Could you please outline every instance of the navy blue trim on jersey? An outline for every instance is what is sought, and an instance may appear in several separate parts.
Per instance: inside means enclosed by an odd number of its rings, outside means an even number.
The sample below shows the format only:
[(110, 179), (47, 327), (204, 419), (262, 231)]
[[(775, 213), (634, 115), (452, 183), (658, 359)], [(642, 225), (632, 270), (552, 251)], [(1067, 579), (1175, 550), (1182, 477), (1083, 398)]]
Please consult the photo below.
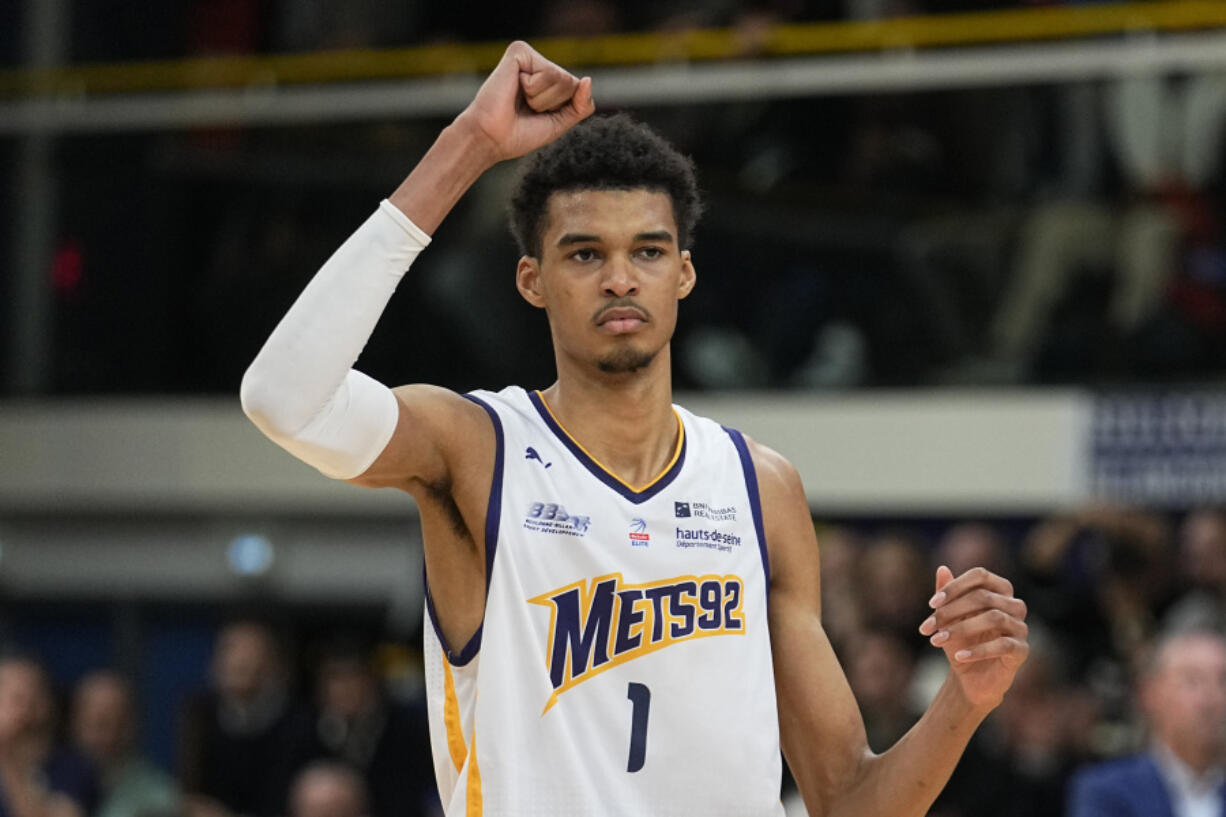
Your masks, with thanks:
[(461, 650), (457, 653), (450, 648), (447, 640), (440, 628), (432, 596), (423, 565), (423, 578), (425, 582), (425, 597), (428, 616), (431, 624), (449, 662), (453, 666), (459, 667), (468, 664), (476, 655), (480, 649), (483, 624), (479, 626), (473, 635)]
[[(486, 567), (485, 583), (487, 598), (491, 580), (500, 529), (505, 442), (502, 424), (495, 410), (486, 402), (471, 394), (465, 394), (461, 396), (482, 407), (489, 416), (495, 432), (496, 446), (493, 476), (487, 506), (484, 544)], [(483, 622), (458, 654), (451, 649), (438, 624), (438, 619), (427, 577), (425, 584), (425, 594), (427, 610), (436, 635), (446, 654), (448, 661), (454, 666), (464, 666), (474, 658), (480, 649), (483, 626)]]
[(641, 491), (636, 491), (614, 476), (584, 451), (556, 421), (538, 393), (534, 391), (526, 391), (527, 395), (545, 424), (583, 466), (598, 479), (630, 502), (640, 504), (652, 498), (673, 482), (680, 473), (684, 464), (689, 434), (683, 432), (679, 450), (672, 466)]
[(496, 436), (496, 453), (493, 478), (487, 508), (485, 538), (486, 574), (486, 591), (488, 595), (499, 535), (502, 498), (502, 490), (504, 466), (504, 433), (500, 419), (493, 407), (481, 399), (470, 393), (462, 396), (482, 407), (490, 417)]
[(752, 515), (766, 578), (767, 595), (769, 600), (770, 581), (771, 577), (769, 555), (765, 536), (758, 481), (754, 464), (743, 435), (736, 429), (723, 427), (735, 446), (741, 461), (750, 502)]

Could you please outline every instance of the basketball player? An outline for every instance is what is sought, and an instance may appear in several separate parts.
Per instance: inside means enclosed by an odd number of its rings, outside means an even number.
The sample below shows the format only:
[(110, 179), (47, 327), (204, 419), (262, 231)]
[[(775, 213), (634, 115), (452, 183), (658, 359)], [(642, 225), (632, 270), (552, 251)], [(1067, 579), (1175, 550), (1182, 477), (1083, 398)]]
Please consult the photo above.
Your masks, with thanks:
[[(688, 241), (699, 207), (690, 163), (651, 132), (622, 118), (594, 118), (590, 78), (577, 79), (520, 42), (512, 44), (469, 106), (448, 126), (406, 180), (324, 265), (270, 337), (243, 380), (246, 413), (271, 439), (331, 477), (404, 490), (418, 501), (425, 545), (428, 611), (426, 656), (436, 774), (447, 815), (780, 815), (781, 745), (811, 814), (898, 817), (925, 814), (982, 718), (999, 702), (1027, 653), (1025, 607), (1005, 579), (978, 568), (957, 576), (938, 568), (932, 614), (918, 629), (947, 654), (952, 672), (922, 720), (886, 754), (870, 753), (858, 708), (820, 623), (818, 550), (805, 494), (795, 469), (776, 452), (671, 404), (669, 345), (679, 304), (696, 283)], [(523, 248), (515, 282), (524, 299), (547, 312), (555, 352), (558, 380), (539, 393), (516, 388), (462, 395), (422, 384), (390, 389), (351, 369), (399, 279), (460, 196), (489, 166), (539, 149), (514, 198), (513, 224)]]

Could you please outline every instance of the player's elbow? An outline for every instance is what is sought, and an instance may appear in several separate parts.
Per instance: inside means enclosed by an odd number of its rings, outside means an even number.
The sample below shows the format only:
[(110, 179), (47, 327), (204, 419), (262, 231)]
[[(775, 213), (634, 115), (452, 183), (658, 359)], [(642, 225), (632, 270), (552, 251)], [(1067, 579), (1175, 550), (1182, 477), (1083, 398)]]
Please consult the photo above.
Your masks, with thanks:
[(257, 361), (248, 368), (243, 377), (239, 390), (240, 403), (245, 414), (263, 433), (274, 438), (291, 436), (307, 421), (294, 417), (290, 417), (285, 399), (278, 399), (282, 391), (275, 382), (259, 365)]

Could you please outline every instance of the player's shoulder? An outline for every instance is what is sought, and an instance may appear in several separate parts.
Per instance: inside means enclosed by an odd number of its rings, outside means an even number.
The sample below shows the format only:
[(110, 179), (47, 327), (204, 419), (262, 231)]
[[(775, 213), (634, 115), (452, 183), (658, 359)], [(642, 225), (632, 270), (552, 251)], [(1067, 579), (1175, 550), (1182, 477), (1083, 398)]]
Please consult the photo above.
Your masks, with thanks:
[(392, 390), (401, 404), (412, 411), (440, 413), (445, 417), (452, 412), (478, 417), (488, 413), (491, 408), (514, 405), (516, 396), (526, 400), (524, 390), (518, 387), (508, 387), (500, 391), (479, 390), (463, 393), (441, 386), (420, 383), (397, 386)]
[(428, 438), (452, 454), (461, 454), (470, 449), (482, 450), (489, 447), (497, 421), (487, 403), (443, 387), (426, 384), (409, 384), (392, 389), (400, 406), (400, 417), (397, 433), (417, 442)]
[(756, 472), (760, 491), (764, 503), (769, 499), (784, 501), (805, 501), (804, 489), (799, 472), (792, 462), (779, 452), (747, 435), (742, 435)]
[(740, 430), (726, 426), (714, 419), (693, 413), (682, 406), (674, 404), (674, 408), (684, 419), (688, 434), (697, 431), (704, 434), (708, 438), (723, 438), (725, 445), (729, 437), (743, 450), (743, 456), (748, 455), (754, 467), (761, 488), (764, 481), (773, 489), (781, 487), (798, 487), (800, 483), (799, 473), (789, 460), (780, 453)]
[(465, 415), (476, 417), (482, 413), (480, 407), (459, 393), (447, 388), (430, 384), (415, 383), (396, 387), (392, 390), (401, 406), (413, 416), (424, 420), (437, 419), (445, 421), (448, 416)]

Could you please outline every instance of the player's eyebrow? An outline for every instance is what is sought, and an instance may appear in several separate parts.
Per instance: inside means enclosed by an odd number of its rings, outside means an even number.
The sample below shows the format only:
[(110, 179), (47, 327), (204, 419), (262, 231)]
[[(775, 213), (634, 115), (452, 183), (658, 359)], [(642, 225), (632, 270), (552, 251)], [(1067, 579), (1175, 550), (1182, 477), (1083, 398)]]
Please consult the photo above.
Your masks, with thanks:
[[(593, 234), (586, 234), (568, 233), (561, 236), (555, 246), (560, 247), (583, 243), (600, 243), (602, 238)], [(659, 230), (639, 233), (635, 235), (633, 240), (637, 243), (650, 242), (673, 243), (674, 239), (672, 234), (666, 230)]]
[(598, 235), (584, 234), (566, 233), (557, 242), (556, 246), (561, 247), (581, 243), (587, 243), (592, 242), (599, 243), (601, 239)]

